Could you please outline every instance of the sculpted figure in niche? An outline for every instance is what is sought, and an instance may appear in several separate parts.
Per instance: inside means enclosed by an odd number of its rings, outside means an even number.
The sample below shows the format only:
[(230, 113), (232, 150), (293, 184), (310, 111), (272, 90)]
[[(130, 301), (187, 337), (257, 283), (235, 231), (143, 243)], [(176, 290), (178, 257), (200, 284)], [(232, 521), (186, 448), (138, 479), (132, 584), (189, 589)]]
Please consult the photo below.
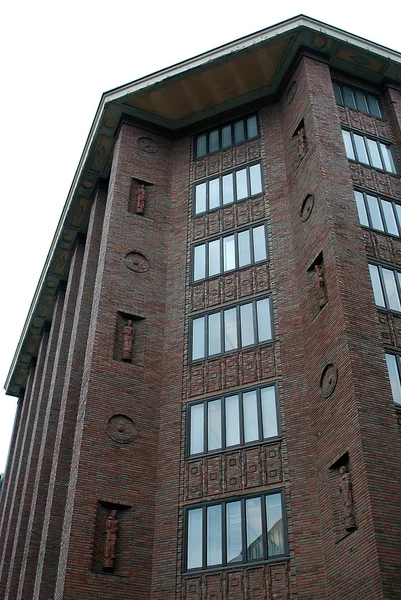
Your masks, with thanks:
[(315, 267), (315, 283), (320, 309), (326, 304), (328, 300), (327, 293), (324, 270), (322, 265), (317, 264)]
[(132, 320), (128, 320), (126, 325), (123, 331), (123, 351), (122, 360), (128, 362), (132, 362), (132, 355), (134, 336), (134, 331), (133, 324)]
[(104, 561), (103, 570), (105, 571), (112, 572), (114, 569), (116, 554), (116, 546), (118, 527), (117, 513), (116, 510), (112, 510), (109, 514), (106, 520), (105, 527), (105, 535), (106, 537), (105, 542)]
[(303, 159), (306, 154), (308, 149), (308, 145), (306, 135), (305, 129), (303, 126), (298, 129), (297, 133), (298, 139), (298, 149), (301, 159)]
[(356, 524), (354, 512), (354, 503), (353, 498), (351, 476), (346, 466), (342, 466), (340, 469), (340, 474), (339, 487), (341, 495), (343, 513), (345, 528), (348, 531), (352, 531), (356, 528)]
[(136, 213), (139, 214), (144, 214), (146, 199), (147, 201), (148, 194), (145, 189), (144, 183), (143, 185), (142, 183), (138, 192), (137, 196)]

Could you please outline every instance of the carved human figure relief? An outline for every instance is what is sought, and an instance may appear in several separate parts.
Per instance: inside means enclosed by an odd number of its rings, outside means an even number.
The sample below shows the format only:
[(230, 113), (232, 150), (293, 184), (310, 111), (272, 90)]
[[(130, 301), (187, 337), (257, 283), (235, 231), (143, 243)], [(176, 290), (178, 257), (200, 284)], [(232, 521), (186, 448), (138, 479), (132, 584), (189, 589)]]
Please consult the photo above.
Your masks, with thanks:
[(306, 154), (308, 150), (308, 144), (306, 136), (306, 134), (304, 126), (302, 126), (298, 129), (297, 133), (298, 141), (298, 148), (299, 156), (300, 156), (302, 160)]
[(123, 331), (123, 351), (122, 360), (128, 362), (132, 362), (132, 356), (134, 336), (134, 331), (133, 324), (132, 320), (128, 320), (126, 325)]
[(345, 465), (340, 468), (340, 473), (339, 486), (342, 502), (342, 506), (345, 529), (350, 532), (356, 529), (356, 524), (354, 510), (354, 503), (353, 499), (351, 475)]
[(321, 264), (316, 264), (314, 268), (315, 270), (315, 285), (317, 293), (320, 309), (328, 302), (327, 289), (326, 285), (324, 269)]
[(136, 213), (139, 214), (143, 215), (144, 214), (145, 206), (148, 195), (147, 190), (146, 192), (144, 184), (141, 184), (137, 196)]
[(116, 550), (117, 534), (119, 526), (117, 518), (117, 514), (116, 510), (112, 510), (109, 514), (106, 520), (105, 527), (105, 543), (104, 558), (103, 571), (113, 572), (115, 566)]

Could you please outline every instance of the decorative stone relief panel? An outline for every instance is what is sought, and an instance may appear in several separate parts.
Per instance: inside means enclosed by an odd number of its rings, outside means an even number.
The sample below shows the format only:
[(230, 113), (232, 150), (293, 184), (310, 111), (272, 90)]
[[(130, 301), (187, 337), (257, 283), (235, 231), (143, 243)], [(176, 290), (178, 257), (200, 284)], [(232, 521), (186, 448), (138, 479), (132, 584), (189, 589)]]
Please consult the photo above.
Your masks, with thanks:
[(351, 128), (355, 128), (362, 131), (366, 132), (367, 134), (382, 138), (391, 139), (391, 135), (387, 121), (384, 121), (363, 113), (352, 110), (346, 107), (337, 106), (340, 119), (343, 124)]
[(245, 490), (267, 485), (281, 483), (282, 477), (281, 442), (272, 442), (267, 444), (244, 448), (234, 451), (211, 456), (207, 455), (201, 458), (187, 460), (185, 466), (185, 500), (192, 500), (209, 497), (223, 493)]
[(269, 263), (267, 262), (262, 264), (256, 265), (208, 280), (203, 281), (192, 285), (192, 310), (198, 310), (212, 307), (223, 302), (227, 302), (232, 301), (270, 289), (270, 282)]
[(260, 140), (256, 139), (244, 143), (224, 150), (199, 159), (194, 159), (194, 163), (193, 175), (194, 179), (200, 179), (216, 173), (259, 158), (260, 156)]
[[(187, 370), (187, 397), (191, 397), (207, 393), (215, 392), (227, 387), (225, 384), (227, 377), (241, 385), (267, 379), (274, 378), (276, 374), (275, 349), (273, 343), (265, 346), (259, 346), (234, 353), (203, 361), (189, 366)], [(228, 375), (226, 373), (226, 368), (230, 369)]]
[(363, 238), (366, 252), (369, 257), (381, 260), (399, 267), (401, 266), (401, 240), (397, 238), (392, 237), (385, 234), (365, 229), (363, 229)]
[(289, 583), (287, 563), (275, 563), (269, 566), (269, 564), (239, 568), (232, 570), (225, 570), (219, 573), (204, 573), (200, 575), (184, 575), (182, 587), (182, 600), (255, 600), (289, 600)]
[(401, 348), (401, 316), (391, 313), (384, 311), (378, 310), (379, 323), (381, 328), (382, 336), (384, 344), (396, 347)]
[(366, 167), (357, 163), (349, 162), (352, 181), (356, 185), (373, 190), (380, 194), (384, 194), (399, 199), (401, 198), (401, 184), (399, 178), (388, 174), (379, 172), (372, 168)]

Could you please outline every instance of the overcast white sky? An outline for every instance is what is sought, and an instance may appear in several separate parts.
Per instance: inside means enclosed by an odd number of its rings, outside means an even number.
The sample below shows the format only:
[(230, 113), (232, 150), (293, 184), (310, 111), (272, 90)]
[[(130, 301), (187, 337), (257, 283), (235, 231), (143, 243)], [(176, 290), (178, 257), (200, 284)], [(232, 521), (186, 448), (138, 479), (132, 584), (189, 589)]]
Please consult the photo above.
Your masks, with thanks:
[[(288, 0), (284, 2), (209, 0), (191, 3), (178, 0), (129, 1), (73, 0), (63, 3), (45, 0), (29, 1), (4, 3), (1, 13), (0, 49), (2, 58), (0, 106), (2, 116), (0, 127), (1, 137), (0, 152), (2, 175), (0, 214), (1, 276), (2, 292), (0, 296), (2, 323), (0, 363), (0, 384), (4, 382), (63, 206), (102, 92), (301, 13), (400, 51), (400, 4), (398, 0), (387, 0), (383, 12), (369, 4), (342, 0), (325, 2)], [(0, 393), (0, 472), (4, 471), (17, 400)]]

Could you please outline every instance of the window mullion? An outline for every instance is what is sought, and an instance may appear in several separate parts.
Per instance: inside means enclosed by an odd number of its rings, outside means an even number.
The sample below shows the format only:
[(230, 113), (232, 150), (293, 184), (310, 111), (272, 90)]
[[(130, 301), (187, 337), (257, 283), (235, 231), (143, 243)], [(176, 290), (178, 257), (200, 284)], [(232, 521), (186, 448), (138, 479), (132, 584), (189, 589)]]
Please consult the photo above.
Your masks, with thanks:
[(378, 207), (379, 205), (379, 210), (384, 227), (385, 233), (389, 234), (388, 233), (388, 227), (386, 218), (382, 205), (382, 199), (378, 196), (377, 195)]
[(253, 319), (254, 335), (255, 343), (258, 344), (259, 342), (259, 335), (257, 319), (257, 306), (256, 301), (255, 299), (252, 303), (252, 315)]
[(382, 272), (382, 268), (380, 265), (376, 265), (378, 270), (379, 278), (385, 303), (387, 311), (388, 310), (390, 310), (390, 306), (387, 294), (387, 290), (385, 285), (384, 278)]
[(362, 192), (364, 202), (366, 211), (368, 217), (369, 227), (372, 229), (374, 229), (372, 219), (371, 217), (369, 204), (366, 197), (366, 193), (364, 192)]
[(380, 158), (382, 165), (382, 169), (387, 172), (388, 172), (387, 170), (385, 161), (383, 157), (382, 149), (380, 143), (379, 144), (376, 140), (376, 143), (380, 157)]
[(226, 502), (222, 502), (221, 509), (221, 515), (222, 523), (221, 521), (222, 531), (222, 564), (223, 566), (227, 564), (227, 538), (226, 515), (226, 508), (227, 504)]
[(266, 495), (262, 495), (261, 498), (261, 507), (262, 529), (263, 552), (264, 559), (268, 559), (269, 558), (268, 553), (267, 532), (267, 528), (266, 505)]
[(220, 319), (220, 346), (221, 350), (220, 354), (224, 354), (225, 352), (225, 325), (224, 310), (220, 310), (222, 311), (219, 311)]
[(238, 305), (234, 308), (236, 308), (236, 316), (237, 332), (236, 330), (237, 336), (237, 349), (241, 349), (242, 347), (242, 337), (241, 318), (241, 314), (240, 309), (241, 305)]
[(354, 139), (354, 135), (352, 131), (349, 131), (351, 143), (353, 148), (355, 159), (355, 161), (360, 162), (360, 160), (357, 151), (356, 145)]
[(204, 443), (205, 453), (208, 453), (209, 450), (208, 445), (208, 402), (204, 402), (204, 412), (203, 410), (204, 425), (203, 430), (204, 428)]
[(242, 542), (242, 562), (247, 562), (248, 559), (247, 554), (247, 545), (246, 518), (246, 514), (245, 499), (241, 497), (240, 503), (241, 501), (241, 520)]
[(244, 426), (243, 405), (243, 393), (239, 391), (238, 395), (239, 399), (239, 415), (240, 435), (240, 445), (243, 446), (244, 444), (244, 437), (245, 439), (244, 432)]
[(261, 397), (261, 392), (260, 388), (257, 388), (256, 391), (257, 405), (257, 409), (258, 429), (259, 441), (263, 440), (262, 422), (262, 418)]
[(202, 509), (202, 563), (202, 567), (204, 570), (207, 566), (207, 508), (205, 505)]

